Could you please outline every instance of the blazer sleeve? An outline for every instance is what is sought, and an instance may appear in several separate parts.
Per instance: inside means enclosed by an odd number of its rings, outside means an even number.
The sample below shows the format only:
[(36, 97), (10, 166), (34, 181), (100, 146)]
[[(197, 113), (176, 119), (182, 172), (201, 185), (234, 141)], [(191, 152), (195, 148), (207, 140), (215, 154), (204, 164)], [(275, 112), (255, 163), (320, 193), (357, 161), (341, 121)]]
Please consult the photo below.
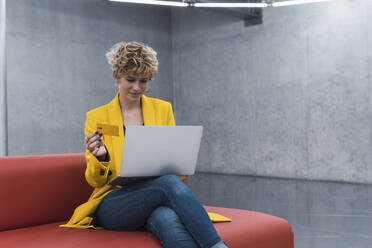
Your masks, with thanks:
[[(111, 159), (107, 162), (102, 162), (97, 159), (87, 148), (86, 151), (85, 155), (86, 159), (87, 167), (85, 171), (85, 177), (89, 185), (93, 187), (101, 187), (105, 184), (107, 183), (108, 179), (109, 169), (111, 161)], [(85, 137), (92, 133), (96, 131), (96, 125), (97, 121), (94, 118), (90, 117), (89, 113), (87, 113), (85, 125)]]
[(170, 126), (175, 126), (175, 122), (173, 113), (172, 106), (173, 105), (169, 104), (168, 111), (168, 116), (167, 125)]

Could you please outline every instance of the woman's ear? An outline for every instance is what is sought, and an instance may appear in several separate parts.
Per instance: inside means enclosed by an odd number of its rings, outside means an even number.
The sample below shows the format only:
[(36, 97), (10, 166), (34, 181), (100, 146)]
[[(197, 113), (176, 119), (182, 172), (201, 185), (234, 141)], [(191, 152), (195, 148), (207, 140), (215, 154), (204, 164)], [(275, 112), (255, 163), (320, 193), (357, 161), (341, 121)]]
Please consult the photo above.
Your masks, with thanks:
[(119, 83), (119, 82), (121, 78), (122, 76), (123, 78), (123, 75), (119, 76), (117, 71), (115, 70), (113, 70), (113, 77), (116, 82)]
[(114, 81), (118, 83), (117, 80), (118, 82), (117, 73), (114, 69), (113, 72), (113, 77)]

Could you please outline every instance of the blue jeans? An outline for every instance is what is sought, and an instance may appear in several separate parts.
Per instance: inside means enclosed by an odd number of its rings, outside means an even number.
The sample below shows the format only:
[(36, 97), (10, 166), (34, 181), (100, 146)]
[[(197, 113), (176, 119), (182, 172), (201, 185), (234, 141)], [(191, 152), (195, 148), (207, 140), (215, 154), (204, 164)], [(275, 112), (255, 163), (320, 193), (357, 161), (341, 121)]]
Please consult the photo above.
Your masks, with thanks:
[(209, 248), (217, 244), (223, 243), (217, 233), (206, 212), (198, 200), (187, 186), (175, 175), (166, 175), (157, 178), (129, 185), (111, 192), (102, 200), (94, 215), (95, 224), (110, 230), (143, 231), (149, 231), (156, 235), (159, 239), (163, 247), (167, 247), (171, 248), (178, 247), (192, 248), (196, 247)]

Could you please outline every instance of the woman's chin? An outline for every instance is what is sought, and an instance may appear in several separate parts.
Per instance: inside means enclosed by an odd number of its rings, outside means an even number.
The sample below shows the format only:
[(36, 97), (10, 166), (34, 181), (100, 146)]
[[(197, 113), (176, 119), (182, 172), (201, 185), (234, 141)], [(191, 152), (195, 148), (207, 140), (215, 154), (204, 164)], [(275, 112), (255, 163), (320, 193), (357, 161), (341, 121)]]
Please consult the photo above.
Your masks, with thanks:
[(128, 94), (129, 98), (133, 100), (137, 100), (140, 99), (141, 95), (142, 94)]

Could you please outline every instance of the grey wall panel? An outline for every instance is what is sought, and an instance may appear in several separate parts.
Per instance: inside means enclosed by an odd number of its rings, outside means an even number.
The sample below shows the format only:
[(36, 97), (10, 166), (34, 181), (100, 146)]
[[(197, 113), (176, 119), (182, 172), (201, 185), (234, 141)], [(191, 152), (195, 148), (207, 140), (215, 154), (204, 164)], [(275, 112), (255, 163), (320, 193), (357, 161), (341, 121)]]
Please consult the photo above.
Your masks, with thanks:
[(244, 27), (244, 21), (233, 16), (200, 9), (172, 9), (173, 50), (176, 109), (178, 124), (203, 124), (205, 128), (199, 159), (199, 171), (251, 175), (361, 182), (372, 182), (370, 167), (372, 163), (371, 125), (370, 52), (372, 46), (370, 27), (372, 5), (366, 1), (339, 1), (335, 3), (329, 3), (265, 9), (263, 25)]
[(9, 155), (42, 154), (76, 152), (83, 152), (85, 149), (83, 144), (85, 113), (91, 109), (107, 103), (114, 97), (116, 89), (109, 66), (106, 61), (105, 53), (115, 43), (121, 41), (141, 41), (151, 46), (158, 52), (159, 64), (159, 73), (156, 79), (150, 83), (149, 96), (158, 97), (169, 101), (173, 100), (171, 53), (170, 10), (166, 8), (121, 4), (98, 0), (61, 1), (39, 0), (32, 1), (19, 0), (7, 2), (7, 37), (8, 91)]
[(329, 18), (326, 22), (324, 15), (311, 19), (316, 26), (309, 30), (308, 92), (309, 127), (308, 131), (309, 141), (309, 177), (313, 178), (350, 181), (371, 182), (372, 178), (368, 178), (368, 168), (372, 162), (370, 154), (371, 146), (369, 138), (372, 120), (370, 105), (370, 81), (368, 77), (368, 56), (364, 49), (368, 49), (372, 44), (368, 42), (365, 30), (368, 24), (363, 8), (352, 5), (346, 10), (346, 2), (344, 8), (336, 9), (335, 15), (343, 15), (342, 19), (338, 16)]
[[(372, 48), (367, 44), (372, 44), (372, 26), (370, 23), (371, 18), (372, 14), (372, 2), (369, 2), (369, 4), (364, 10), (363, 16), (366, 24), (367, 23), (369, 24), (365, 25), (365, 31), (367, 35), (366, 38), (366, 47), (362, 48), (364, 52), (367, 56), (367, 67), (368, 89), (369, 99), (368, 104), (369, 102), (368, 108), (372, 110), (372, 102), (371, 98), (372, 94), (372, 84), (371, 86), (372, 80)], [(367, 166), (367, 172), (366, 172), (368, 179), (368, 181), (371, 181), (372, 177), (372, 166), (370, 162)], [(369, 131), (369, 144), (372, 144), (372, 131), (370, 128)], [(372, 156), (371, 152), (369, 156)]]
[(7, 95), (6, 72), (6, 0), (0, 0), (0, 156), (6, 156), (8, 152), (7, 149)]

